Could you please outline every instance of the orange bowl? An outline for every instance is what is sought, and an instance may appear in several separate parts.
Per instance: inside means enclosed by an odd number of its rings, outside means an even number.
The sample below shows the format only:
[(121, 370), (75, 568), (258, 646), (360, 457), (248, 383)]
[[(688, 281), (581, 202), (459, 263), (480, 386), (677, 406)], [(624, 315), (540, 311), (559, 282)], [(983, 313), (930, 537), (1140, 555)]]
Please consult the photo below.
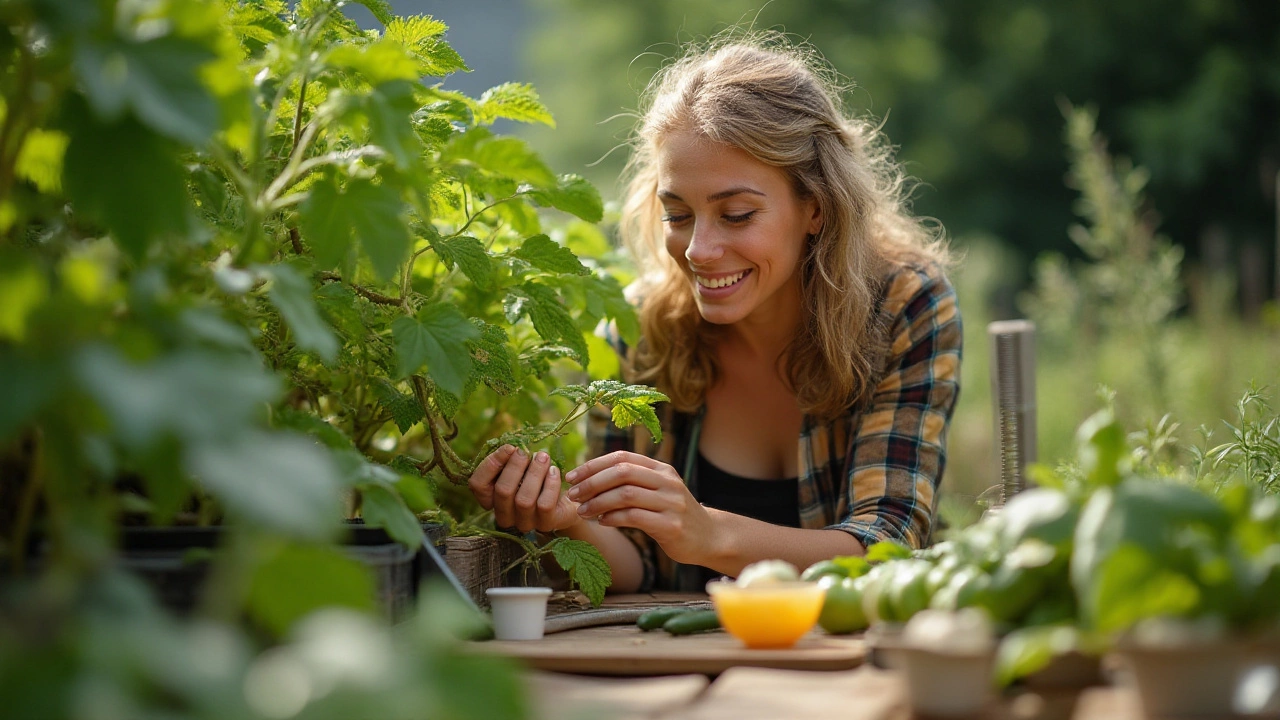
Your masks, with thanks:
[(820, 615), (825, 597), (825, 589), (816, 583), (806, 582), (785, 582), (741, 587), (730, 581), (713, 581), (707, 584), (707, 591), (710, 596), (722, 626), (749, 648), (764, 649), (788, 648), (815, 626)]

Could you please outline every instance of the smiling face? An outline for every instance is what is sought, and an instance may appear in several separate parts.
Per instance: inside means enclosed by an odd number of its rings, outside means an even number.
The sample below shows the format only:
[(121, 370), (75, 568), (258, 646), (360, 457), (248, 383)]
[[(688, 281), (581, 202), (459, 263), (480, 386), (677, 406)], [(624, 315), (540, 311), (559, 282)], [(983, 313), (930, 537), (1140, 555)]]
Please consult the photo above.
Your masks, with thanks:
[(747, 324), (787, 330), (798, 321), (801, 304), (799, 267), (806, 245), (806, 235), (819, 232), (822, 223), (814, 200), (800, 200), (784, 170), (761, 162), (736, 147), (711, 141), (691, 131), (683, 130), (669, 133), (657, 147), (658, 195), (664, 207), (665, 245), (669, 254), (684, 271), (692, 287), (702, 318), (719, 325)]

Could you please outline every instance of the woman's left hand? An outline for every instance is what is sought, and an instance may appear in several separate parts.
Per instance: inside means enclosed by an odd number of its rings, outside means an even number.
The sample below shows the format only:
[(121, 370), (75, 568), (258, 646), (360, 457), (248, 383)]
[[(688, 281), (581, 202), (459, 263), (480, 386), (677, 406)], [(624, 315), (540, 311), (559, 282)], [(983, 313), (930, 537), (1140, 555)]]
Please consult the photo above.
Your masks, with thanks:
[(600, 525), (639, 528), (654, 539), (674, 561), (698, 565), (708, 555), (716, 538), (711, 515), (691, 494), (677, 472), (669, 465), (635, 453), (618, 451), (590, 460), (566, 475), (566, 479), (572, 486), (567, 498), (581, 504), (577, 511), (584, 517), (598, 517)]

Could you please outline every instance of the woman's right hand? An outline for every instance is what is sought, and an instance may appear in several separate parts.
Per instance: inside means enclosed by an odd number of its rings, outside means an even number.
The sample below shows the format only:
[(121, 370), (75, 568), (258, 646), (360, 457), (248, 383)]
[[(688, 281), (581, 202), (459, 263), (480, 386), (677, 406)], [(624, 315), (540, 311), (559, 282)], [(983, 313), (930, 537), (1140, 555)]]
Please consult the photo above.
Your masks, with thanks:
[(496, 527), (515, 527), (522, 533), (531, 531), (550, 532), (564, 529), (580, 521), (576, 503), (569, 500), (561, 490), (561, 477), (559, 469), (552, 465), (548, 453), (540, 451), (531, 458), (526, 452), (511, 445), (503, 445), (488, 456), (478, 465), (469, 480), (469, 487), (482, 507), (493, 511)]

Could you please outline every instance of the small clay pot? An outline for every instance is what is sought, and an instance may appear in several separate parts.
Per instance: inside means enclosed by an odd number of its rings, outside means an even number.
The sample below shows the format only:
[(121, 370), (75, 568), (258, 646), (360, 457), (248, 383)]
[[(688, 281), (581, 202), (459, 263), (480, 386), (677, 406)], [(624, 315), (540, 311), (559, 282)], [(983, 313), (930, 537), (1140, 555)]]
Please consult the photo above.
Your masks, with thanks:
[(1244, 671), (1250, 663), (1250, 649), (1246, 643), (1230, 638), (1175, 645), (1147, 646), (1126, 642), (1117, 649), (1117, 655), (1128, 670), (1124, 677), (1136, 687), (1145, 718), (1170, 718), (1227, 717), (1232, 714), (1234, 697)]
[(547, 604), (552, 589), (545, 587), (494, 587), (485, 591), (491, 606), (495, 640), (535, 640), (543, 638)]

